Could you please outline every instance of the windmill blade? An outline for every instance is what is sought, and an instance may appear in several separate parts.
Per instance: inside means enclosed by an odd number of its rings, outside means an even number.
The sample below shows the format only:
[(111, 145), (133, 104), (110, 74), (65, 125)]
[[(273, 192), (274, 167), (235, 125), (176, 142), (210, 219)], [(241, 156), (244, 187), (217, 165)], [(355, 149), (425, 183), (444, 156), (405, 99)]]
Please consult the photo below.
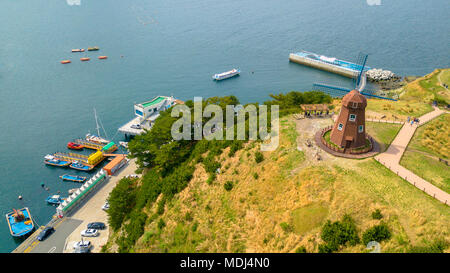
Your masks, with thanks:
[(342, 87), (336, 86), (320, 83), (314, 83), (313, 85), (313, 89), (316, 90), (321, 91), (328, 94), (333, 97), (342, 97), (352, 90), (351, 89)]
[[(330, 85), (328, 84), (318, 83), (314, 83), (313, 86), (315, 91), (316, 90), (321, 91), (328, 94), (333, 97), (342, 97), (352, 90), (348, 88)], [(376, 94), (377, 91), (373, 90), (369, 90), (365, 89), (366, 90), (359, 92), (363, 95), (370, 98), (376, 98), (394, 101), (398, 101), (395, 99), (381, 96), (377, 95)]]
[(361, 90), (358, 87), (360, 86), (362, 78), (364, 75), (365, 70), (367, 70), (366, 67), (367, 60), (368, 58), (368, 54), (360, 53), (359, 54), (356, 63), (359, 67), (358, 68), (359, 71), (357, 76), (355, 80), (354, 79), (355, 85), (355, 89)]

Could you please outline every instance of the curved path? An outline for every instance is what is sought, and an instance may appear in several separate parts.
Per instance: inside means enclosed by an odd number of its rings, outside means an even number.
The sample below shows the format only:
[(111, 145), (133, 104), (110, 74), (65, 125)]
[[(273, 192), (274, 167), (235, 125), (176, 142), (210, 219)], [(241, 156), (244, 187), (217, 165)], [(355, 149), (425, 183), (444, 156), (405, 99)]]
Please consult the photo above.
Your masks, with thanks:
[(400, 161), (402, 156), (414, 134), (418, 126), (422, 125), (446, 112), (434, 106), (434, 111), (426, 114), (420, 117), (418, 125), (405, 124), (395, 138), (387, 150), (383, 153), (375, 157), (376, 160), (387, 167), (392, 171), (403, 178), (407, 181), (436, 199), (448, 205), (450, 202), (450, 195), (446, 192), (433, 185), (429, 182), (414, 174), (414, 173), (400, 165)]

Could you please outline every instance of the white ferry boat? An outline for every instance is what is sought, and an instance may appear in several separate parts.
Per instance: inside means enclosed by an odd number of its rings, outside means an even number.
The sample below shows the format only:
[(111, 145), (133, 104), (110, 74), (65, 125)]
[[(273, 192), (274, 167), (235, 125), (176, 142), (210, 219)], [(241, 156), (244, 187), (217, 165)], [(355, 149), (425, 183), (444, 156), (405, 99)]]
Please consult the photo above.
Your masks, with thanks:
[(233, 77), (240, 74), (240, 70), (238, 69), (232, 69), (232, 70), (218, 74), (213, 75), (212, 78), (217, 81), (222, 80)]

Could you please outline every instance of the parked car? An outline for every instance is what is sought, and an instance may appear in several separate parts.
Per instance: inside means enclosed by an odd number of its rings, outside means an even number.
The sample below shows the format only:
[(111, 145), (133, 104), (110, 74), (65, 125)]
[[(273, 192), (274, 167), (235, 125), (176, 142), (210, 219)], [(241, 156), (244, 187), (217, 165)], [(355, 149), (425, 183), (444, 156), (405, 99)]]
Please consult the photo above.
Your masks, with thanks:
[(103, 204), (102, 209), (106, 211), (107, 210), (109, 209), (109, 204), (107, 200), (104, 205)]
[(90, 248), (88, 247), (78, 247), (72, 252), (75, 253), (90, 253)]
[(98, 230), (94, 229), (87, 229), (82, 231), (81, 232), (81, 236), (88, 237), (94, 237), (99, 236), (99, 234)]
[(45, 239), (55, 231), (56, 230), (52, 227), (46, 227), (37, 237), (37, 238), (39, 241), (43, 241)]
[(99, 230), (99, 229), (101, 230), (106, 228), (104, 227), (106, 227), (104, 223), (100, 222), (92, 222), (87, 225), (87, 229), (95, 229)]
[(90, 241), (86, 241), (82, 240), (84, 241), (79, 241), (74, 243), (73, 248), (76, 249), (85, 248), (89, 249), (91, 247), (91, 243)]
[(131, 128), (136, 129), (142, 129), (142, 126), (139, 124), (134, 124), (130, 126)]

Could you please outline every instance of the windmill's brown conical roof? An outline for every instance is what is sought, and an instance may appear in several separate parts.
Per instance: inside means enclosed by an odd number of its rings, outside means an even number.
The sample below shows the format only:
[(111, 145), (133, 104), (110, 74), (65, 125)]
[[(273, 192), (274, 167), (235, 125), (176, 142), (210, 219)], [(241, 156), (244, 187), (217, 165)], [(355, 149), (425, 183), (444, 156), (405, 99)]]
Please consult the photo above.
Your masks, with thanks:
[(365, 97), (358, 91), (357, 90), (353, 90), (351, 91), (343, 97), (342, 104), (343, 106), (348, 107), (353, 107), (353, 103), (358, 103), (358, 108), (361, 107), (365, 108), (367, 105), (367, 101)]

